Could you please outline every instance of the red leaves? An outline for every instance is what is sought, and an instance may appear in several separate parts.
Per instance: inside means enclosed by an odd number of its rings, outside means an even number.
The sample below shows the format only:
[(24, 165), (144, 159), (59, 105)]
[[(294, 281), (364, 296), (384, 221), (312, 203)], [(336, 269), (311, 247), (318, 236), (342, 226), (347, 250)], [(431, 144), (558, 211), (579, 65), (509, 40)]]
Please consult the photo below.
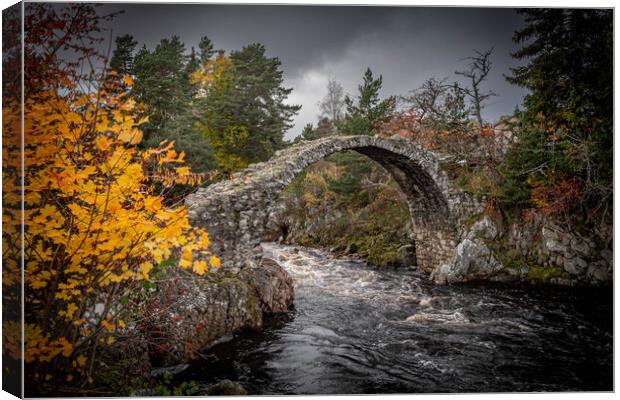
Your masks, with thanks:
[(536, 182), (532, 184), (531, 200), (534, 204), (546, 217), (553, 216), (564, 215), (575, 208), (580, 202), (582, 192), (580, 182), (575, 178), (567, 178), (563, 176), (558, 178), (543, 182)]
[(480, 137), (483, 138), (487, 139), (487, 138), (491, 139), (495, 137), (495, 130), (494, 130), (492, 125), (488, 124), (486, 124), (480, 128)]

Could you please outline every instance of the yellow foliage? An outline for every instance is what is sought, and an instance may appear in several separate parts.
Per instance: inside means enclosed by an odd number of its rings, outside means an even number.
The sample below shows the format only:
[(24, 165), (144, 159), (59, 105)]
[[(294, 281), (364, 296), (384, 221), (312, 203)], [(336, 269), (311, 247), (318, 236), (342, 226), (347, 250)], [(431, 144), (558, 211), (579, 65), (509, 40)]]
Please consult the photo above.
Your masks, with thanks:
[(85, 363), (86, 365), (87, 358), (83, 355), (79, 355), (76, 359), (77, 365), (81, 367), (84, 367)]
[[(210, 260), (210, 266), (218, 267), (221, 262), (207, 250), (210, 242), (206, 231), (190, 226), (185, 206), (168, 207), (163, 197), (155, 193), (154, 181), (164, 182), (164, 186), (201, 183), (202, 178), (183, 165), (185, 154), (174, 151), (173, 143), (163, 142), (158, 148), (139, 151), (134, 147), (143, 137), (138, 125), (145, 121), (136, 119), (135, 102), (122, 95), (113, 95), (102, 89), (84, 94), (69, 90), (46, 91), (27, 98), (24, 107), (24, 163), (25, 167), (24, 252), (25, 301), (27, 312), (24, 360), (28, 363), (51, 363), (63, 358), (76, 368), (84, 367), (94, 352), (73, 353), (74, 348), (87, 349), (97, 343), (113, 344), (115, 327), (125, 328), (125, 322), (119, 318), (123, 309), (117, 299), (136, 288), (136, 282), (151, 279), (155, 266), (165, 260), (182, 256), (179, 265), (202, 275), (210, 268), (206, 261), (193, 261), (197, 255)], [(20, 203), (21, 192), (19, 171), (14, 168), (3, 168), (5, 206), (3, 211), (3, 284), (5, 288), (19, 283)], [(14, 135), (19, 128), (19, 121), (13, 117), (19, 106), (6, 101), (3, 105), (3, 130)], [(3, 334), (9, 355), (19, 359), (19, 332), (10, 324), (5, 324)], [(7, 136), (3, 153), (3, 164), (8, 167), (19, 152), (20, 143)], [(96, 304), (114, 304), (114, 311), (106, 319), (93, 317)], [(74, 372), (64, 377), (68, 382), (78, 375)], [(131, 85), (131, 78), (124, 77), (124, 84)]]
[(220, 259), (214, 256), (211, 256), (210, 259), (209, 263), (210, 261), (211, 266), (216, 267), (214, 268), (220, 267), (221, 264)]
[(232, 65), (230, 58), (223, 53), (219, 53), (215, 59), (208, 60), (203, 64), (201, 69), (199, 69), (192, 73), (191, 77), (192, 83), (201, 85), (201, 90), (198, 95), (205, 94), (208, 90), (222, 90), (219, 86), (225, 84), (226, 81), (225, 76), (229, 71)]
[(207, 271), (208, 267), (206, 261), (202, 260), (197, 260), (199, 261), (194, 261), (193, 266), (193, 270), (196, 274), (201, 275), (202, 275)]

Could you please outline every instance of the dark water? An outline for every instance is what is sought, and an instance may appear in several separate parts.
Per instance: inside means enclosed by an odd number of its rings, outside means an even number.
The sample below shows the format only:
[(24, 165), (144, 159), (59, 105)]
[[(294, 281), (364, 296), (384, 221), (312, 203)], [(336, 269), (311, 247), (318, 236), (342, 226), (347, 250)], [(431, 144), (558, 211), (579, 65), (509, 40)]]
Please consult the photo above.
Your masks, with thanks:
[(433, 286), (421, 275), (409, 270), (376, 270), (358, 262), (335, 259), (325, 252), (301, 247), (297, 254), (294, 247), (266, 244), (265, 251), (281, 262), (295, 280), (295, 307), (288, 315), (270, 320), (262, 332), (245, 332), (205, 352), (205, 360), (184, 371), (182, 379), (193, 379), (205, 384), (222, 379), (238, 380), (251, 394), (297, 394), (526, 391), (613, 391), (612, 316), (612, 291), (545, 288), (517, 288), (500, 285)]

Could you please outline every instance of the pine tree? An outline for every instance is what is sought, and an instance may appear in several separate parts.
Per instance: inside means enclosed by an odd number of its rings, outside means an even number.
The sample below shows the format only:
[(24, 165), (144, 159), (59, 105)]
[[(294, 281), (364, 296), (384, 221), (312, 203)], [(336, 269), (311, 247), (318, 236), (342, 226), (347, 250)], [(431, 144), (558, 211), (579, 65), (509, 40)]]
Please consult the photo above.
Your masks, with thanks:
[(186, 155), (186, 160), (195, 172), (204, 172), (215, 168), (215, 161), (213, 152), (201, 133), (196, 127), (193, 113), (196, 106), (193, 99), (197, 89), (191, 82), (191, 75), (200, 64), (194, 51), (187, 57), (184, 45), (176, 35), (168, 39), (162, 39), (152, 52), (144, 47), (136, 54), (133, 67), (135, 82), (132, 94), (138, 102), (145, 106), (149, 121), (141, 126), (145, 136), (141, 146), (147, 147), (156, 145), (163, 140), (175, 141), (175, 149), (179, 152), (184, 151)]
[(213, 55), (215, 54), (214, 47), (211, 41), (207, 36), (202, 36), (199, 43), (200, 56), (200, 60), (203, 64), (212, 58)]
[(244, 47), (239, 51), (233, 51), (229, 58), (222, 52), (213, 60), (207, 62), (201, 78), (204, 95), (200, 107), (203, 114), (202, 123), (206, 137), (220, 159), (220, 167), (228, 172), (232, 172), (250, 163), (269, 159), (275, 151), (286, 146), (283, 138), (285, 131), (291, 127), (292, 118), (301, 107), (284, 103), (292, 89), (284, 88), (280, 60), (276, 57), (272, 58), (266, 57), (264, 45), (254, 44)]
[(133, 54), (138, 43), (134, 41), (133, 36), (126, 34), (115, 39), (116, 46), (110, 61), (109, 68), (120, 74), (132, 74), (133, 66)]
[(302, 140), (313, 140), (333, 135), (336, 133), (335, 128), (332, 122), (329, 118), (325, 117), (320, 119), (318, 123), (316, 128), (310, 123), (306, 124), (303, 129), (301, 134), (295, 138), (294, 143), (296, 143)]
[(369, 68), (365, 71), (363, 83), (358, 86), (358, 94), (355, 100), (346, 95), (345, 102), (347, 114), (345, 119), (337, 124), (340, 133), (348, 135), (370, 135), (379, 124), (386, 121), (395, 109), (395, 99), (391, 97), (381, 100), (379, 96), (379, 91), (382, 86), (382, 76), (376, 79), (374, 79), (371, 69)]
[(184, 45), (177, 36), (173, 36), (169, 39), (162, 39), (153, 51), (148, 51), (145, 46), (139, 51), (134, 60), (135, 83), (133, 94), (138, 101), (148, 106), (149, 110), (149, 122), (144, 128), (147, 139), (154, 130), (163, 129), (181, 113), (188, 108), (191, 92), (189, 78), (185, 72), (185, 65), (187, 58)]

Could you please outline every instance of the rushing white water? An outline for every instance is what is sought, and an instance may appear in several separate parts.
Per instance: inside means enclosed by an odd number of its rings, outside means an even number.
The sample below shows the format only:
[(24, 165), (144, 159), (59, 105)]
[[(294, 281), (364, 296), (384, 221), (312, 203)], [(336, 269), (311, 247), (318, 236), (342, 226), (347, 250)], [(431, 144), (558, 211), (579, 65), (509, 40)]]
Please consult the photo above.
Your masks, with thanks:
[(611, 291), (562, 290), (555, 288), (520, 288), (498, 285), (432, 286), (424, 275), (408, 269), (379, 270), (356, 260), (337, 258), (322, 250), (268, 243), (263, 245), (265, 255), (279, 262), (295, 280), (295, 307), (288, 315), (271, 320), (263, 331), (236, 335), (233, 340), (213, 347), (205, 353), (206, 361), (193, 366), (184, 377), (206, 383), (220, 379), (238, 380), (253, 394), (290, 394), (439, 392), (612, 390), (612, 328)]

